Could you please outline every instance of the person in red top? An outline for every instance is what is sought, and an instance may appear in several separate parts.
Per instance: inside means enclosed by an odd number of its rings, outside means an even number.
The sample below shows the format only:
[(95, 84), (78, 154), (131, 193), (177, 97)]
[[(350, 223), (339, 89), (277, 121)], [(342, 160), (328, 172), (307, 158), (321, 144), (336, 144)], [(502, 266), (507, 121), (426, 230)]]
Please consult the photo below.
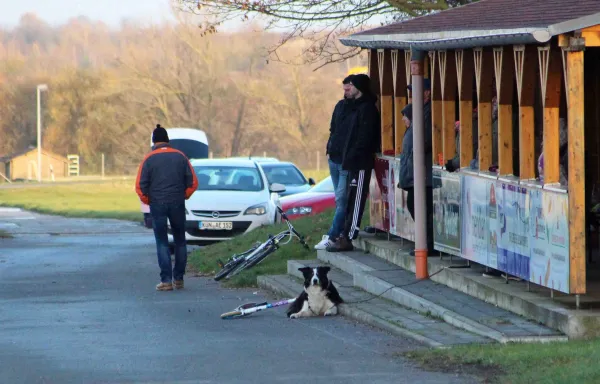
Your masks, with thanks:
[[(152, 141), (154, 145), (151, 152), (146, 155), (139, 167), (136, 182), (136, 191), (141, 201), (149, 206), (152, 217), (161, 281), (155, 288), (160, 291), (173, 291), (173, 282), (176, 289), (182, 289), (184, 285), (184, 277), (187, 261), (187, 251), (185, 235), (185, 224), (186, 220), (185, 205), (185, 200), (189, 199), (198, 186), (198, 179), (191, 164), (185, 155), (169, 145), (169, 138), (166, 130), (158, 124), (152, 135)], [(175, 244), (175, 264), (172, 269), (168, 240), (168, 230), (167, 219), (170, 223)]]

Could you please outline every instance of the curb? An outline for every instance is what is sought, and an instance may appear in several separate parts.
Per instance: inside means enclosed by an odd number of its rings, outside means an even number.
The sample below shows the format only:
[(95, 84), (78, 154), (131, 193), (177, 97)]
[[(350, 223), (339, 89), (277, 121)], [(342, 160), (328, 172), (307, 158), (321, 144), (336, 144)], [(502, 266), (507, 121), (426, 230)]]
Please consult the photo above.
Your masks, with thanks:
[[(430, 347), (439, 348), (447, 347), (441, 343), (418, 334), (379, 318), (365, 311), (352, 306), (342, 304), (338, 308), (341, 315), (384, 330), (396, 335), (410, 338), (420, 342)], [(292, 289), (278, 282), (272, 276), (258, 276), (257, 280), (259, 287), (281, 295), (290, 296), (295, 296), (299, 292), (293, 292)]]

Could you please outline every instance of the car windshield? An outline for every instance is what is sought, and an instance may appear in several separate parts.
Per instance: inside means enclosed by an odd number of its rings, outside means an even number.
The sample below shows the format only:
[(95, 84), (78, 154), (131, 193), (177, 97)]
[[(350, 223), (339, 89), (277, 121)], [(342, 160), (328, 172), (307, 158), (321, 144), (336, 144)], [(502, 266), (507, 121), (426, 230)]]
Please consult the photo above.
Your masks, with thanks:
[(170, 139), (169, 143), (171, 147), (180, 151), (184, 153), (188, 159), (204, 159), (208, 158), (208, 146), (201, 142), (195, 140), (185, 139)]
[(304, 177), (297, 168), (292, 165), (287, 165), (263, 165), (262, 167), (265, 173), (270, 184), (279, 183), (285, 185), (303, 185), (307, 183)]
[(331, 177), (327, 177), (327, 178), (323, 180), (314, 186), (310, 191), (313, 192), (320, 192), (325, 193), (334, 192), (334, 189)]
[(264, 186), (258, 170), (252, 167), (218, 166), (213, 166), (208, 165), (204, 166), (193, 166), (198, 179), (198, 186), (197, 190), (204, 191), (249, 191), (254, 192), (263, 190)]

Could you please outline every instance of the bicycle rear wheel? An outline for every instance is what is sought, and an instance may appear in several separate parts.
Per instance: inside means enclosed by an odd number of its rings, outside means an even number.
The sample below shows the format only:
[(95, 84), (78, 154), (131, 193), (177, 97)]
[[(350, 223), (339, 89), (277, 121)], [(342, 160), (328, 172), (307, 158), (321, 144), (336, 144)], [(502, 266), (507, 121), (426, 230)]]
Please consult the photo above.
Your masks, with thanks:
[(257, 264), (261, 260), (273, 251), (271, 249), (275, 245), (270, 245), (257, 252), (250, 260), (244, 260), (244, 262), (236, 267), (228, 276), (228, 279), (238, 274), (244, 270), (248, 269)]
[(258, 264), (263, 260), (270, 254), (274, 252), (277, 248), (276, 246), (272, 244), (264, 249), (263, 251), (255, 255), (252, 259), (248, 261), (248, 266), (247, 264), (246, 269), (252, 268), (254, 266)]
[(214, 281), (218, 281), (224, 278), (229, 274), (237, 267), (241, 264), (245, 262), (245, 258), (240, 258), (236, 260), (231, 262), (226, 265), (214, 276)]

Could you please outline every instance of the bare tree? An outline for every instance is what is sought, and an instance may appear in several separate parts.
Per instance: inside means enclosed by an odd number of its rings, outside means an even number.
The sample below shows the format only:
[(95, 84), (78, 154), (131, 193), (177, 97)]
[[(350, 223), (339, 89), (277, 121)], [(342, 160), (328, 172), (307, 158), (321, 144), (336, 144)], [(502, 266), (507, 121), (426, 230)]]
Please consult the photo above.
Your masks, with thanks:
[(343, 47), (337, 42), (339, 35), (344, 35), (382, 24), (422, 15), (460, 5), (466, 4), (478, 0), (304, 0), (182, 0), (172, 0), (175, 7), (180, 10), (202, 16), (204, 33), (213, 33), (226, 23), (233, 21), (252, 21), (259, 20), (264, 22), (264, 30), (285, 30), (279, 42), (269, 48), (269, 59), (281, 60), (278, 54), (279, 47), (298, 38), (309, 39), (312, 43), (301, 53), (305, 63), (317, 64), (318, 68), (332, 62), (342, 61), (357, 54), (359, 49), (352, 47)]

